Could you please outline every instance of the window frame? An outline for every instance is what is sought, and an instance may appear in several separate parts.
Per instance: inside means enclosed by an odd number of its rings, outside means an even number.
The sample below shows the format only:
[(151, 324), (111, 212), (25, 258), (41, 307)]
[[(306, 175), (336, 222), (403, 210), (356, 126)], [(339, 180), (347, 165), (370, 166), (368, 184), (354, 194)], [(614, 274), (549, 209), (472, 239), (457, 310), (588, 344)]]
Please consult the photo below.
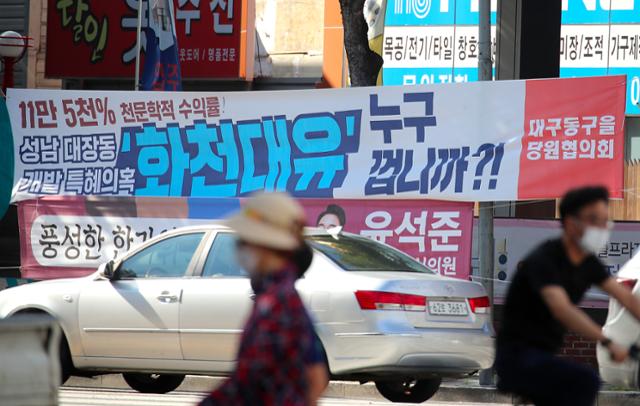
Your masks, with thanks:
[(235, 235), (236, 233), (231, 230), (215, 230), (217, 231), (212, 231), (206, 246), (201, 254), (201, 258), (197, 265), (197, 270), (193, 276), (203, 279), (211, 280), (228, 279), (236, 280), (249, 279), (249, 275), (243, 276), (230, 276), (226, 275), (214, 276), (205, 276), (203, 275), (208, 257), (214, 245), (216, 237), (220, 234), (226, 234)]
[(155, 276), (147, 277), (145, 276), (129, 277), (122, 275), (120, 280), (152, 280), (175, 279), (180, 278), (180, 279), (193, 277), (197, 272), (196, 268), (200, 261), (205, 247), (209, 241), (212, 232), (209, 230), (185, 230), (180, 232), (166, 233), (153, 240), (153, 243), (147, 245), (145, 244), (128, 253), (120, 259), (117, 265), (117, 270), (120, 271), (124, 262), (130, 259), (148, 249), (171, 238), (175, 238), (192, 234), (202, 234), (202, 237), (191, 258), (186, 270), (185, 274), (180, 277), (178, 276), (171, 276), (167, 277)]

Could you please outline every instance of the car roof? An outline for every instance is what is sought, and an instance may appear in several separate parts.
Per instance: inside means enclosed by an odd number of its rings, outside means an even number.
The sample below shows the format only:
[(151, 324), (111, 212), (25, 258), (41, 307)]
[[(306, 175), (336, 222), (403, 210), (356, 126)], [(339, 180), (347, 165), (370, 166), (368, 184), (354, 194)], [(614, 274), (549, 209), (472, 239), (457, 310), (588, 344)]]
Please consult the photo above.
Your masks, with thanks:
[[(211, 220), (211, 224), (204, 224), (180, 227), (169, 231), (164, 235), (175, 234), (182, 234), (191, 232), (224, 231), (234, 231), (225, 224), (224, 220)], [(313, 236), (332, 235), (332, 233), (327, 232), (323, 227), (305, 227), (304, 232), (304, 236)], [(353, 235), (355, 234), (340, 231), (340, 235)]]

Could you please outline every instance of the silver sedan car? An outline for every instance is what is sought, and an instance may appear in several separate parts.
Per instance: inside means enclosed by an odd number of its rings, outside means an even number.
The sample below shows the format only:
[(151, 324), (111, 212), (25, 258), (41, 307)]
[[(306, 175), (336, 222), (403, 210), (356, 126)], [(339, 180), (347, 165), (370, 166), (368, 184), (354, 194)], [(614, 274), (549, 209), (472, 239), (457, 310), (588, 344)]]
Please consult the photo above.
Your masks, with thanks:
[[(249, 279), (234, 259), (235, 239), (232, 231), (221, 225), (181, 228), (158, 236), (114, 262), (102, 265), (95, 273), (83, 278), (55, 280), (29, 284), (0, 292), (0, 318), (27, 313), (47, 313), (59, 322), (65, 338), (61, 344), (61, 363), (65, 376), (121, 373), (132, 388), (142, 392), (164, 393), (176, 389), (187, 374), (226, 375), (233, 371), (236, 352), (243, 325), (254, 301)], [(311, 267), (297, 283), (297, 287), (314, 321), (333, 378), (342, 380), (373, 381), (382, 395), (393, 401), (422, 402), (434, 395), (444, 377), (460, 377), (491, 366), (493, 361), (493, 331), (490, 319), (488, 299), (481, 284), (438, 276), (412, 258), (391, 247), (363, 237), (345, 233), (334, 235), (318, 230), (308, 230), (307, 238), (315, 253)]]

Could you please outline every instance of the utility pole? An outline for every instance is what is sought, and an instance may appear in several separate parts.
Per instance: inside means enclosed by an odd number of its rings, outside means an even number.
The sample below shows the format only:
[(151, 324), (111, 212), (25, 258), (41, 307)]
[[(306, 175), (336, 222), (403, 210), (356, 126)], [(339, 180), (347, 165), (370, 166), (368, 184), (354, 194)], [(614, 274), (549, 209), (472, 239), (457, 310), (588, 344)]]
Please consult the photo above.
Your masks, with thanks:
[[(136, 39), (136, 54), (135, 71), (134, 86), (134, 90), (139, 90), (140, 86), (140, 66), (141, 44), (142, 16), (143, 10), (143, 0), (138, 0), (137, 20)], [(149, 19), (151, 16), (149, 12)]]
[[(481, 280), (484, 286), (493, 306), (494, 296), (493, 282), (494, 264), (494, 230), (493, 221), (494, 219), (493, 202), (480, 202), (479, 207), (479, 231), (478, 235), (479, 249), (479, 268)], [(479, 44), (478, 77), (480, 81), (492, 81), (491, 29), (491, 19), (490, 0), (479, 0)], [(493, 385), (495, 382), (493, 369), (491, 368), (480, 372), (480, 385)], [(493, 323), (493, 312), (492, 310), (490, 323)]]

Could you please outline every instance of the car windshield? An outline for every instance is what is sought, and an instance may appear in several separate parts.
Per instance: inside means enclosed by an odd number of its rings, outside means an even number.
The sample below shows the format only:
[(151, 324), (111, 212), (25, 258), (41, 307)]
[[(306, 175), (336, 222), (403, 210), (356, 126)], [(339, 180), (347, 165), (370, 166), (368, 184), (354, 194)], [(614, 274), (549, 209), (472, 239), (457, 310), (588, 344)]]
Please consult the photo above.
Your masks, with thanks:
[(371, 240), (367, 238), (353, 235), (339, 235), (335, 237), (328, 235), (317, 235), (309, 237), (308, 241), (312, 246), (347, 271), (391, 271), (414, 272), (433, 274), (435, 273), (409, 256), (388, 246)]

